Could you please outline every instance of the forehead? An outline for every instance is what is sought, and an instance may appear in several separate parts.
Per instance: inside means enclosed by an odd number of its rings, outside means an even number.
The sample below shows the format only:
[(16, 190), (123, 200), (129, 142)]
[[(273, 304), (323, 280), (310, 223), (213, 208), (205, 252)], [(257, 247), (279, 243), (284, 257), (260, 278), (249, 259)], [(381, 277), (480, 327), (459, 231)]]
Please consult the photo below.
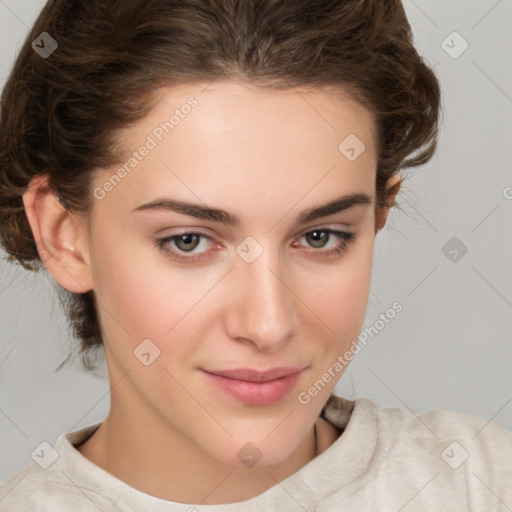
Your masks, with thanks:
[[(95, 179), (95, 186), (102, 185), (123, 166), (122, 177), (108, 194), (110, 200), (120, 200), (123, 206), (134, 208), (144, 201), (150, 201), (167, 192), (187, 200), (202, 200), (210, 204), (225, 204), (237, 200), (256, 209), (259, 199), (271, 202), (277, 200), (290, 205), (308, 193), (314, 203), (315, 195), (325, 197), (325, 191), (332, 190), (333, 194), (357, 191), (372, 193), (375, 179), (375, 122), (371, 111), (342, 94), (320, 89), (297, 89), (273, 90), (231, 81), (215, 81), (210, 84), (184, 84), (159, 89), (152, 110), (145, 118), (121, 133), (120, 138), (126, 154), (125, 160), (110, 170), (100, 170)], [(357, 159), (349, 158), (353, 153), (345, 152), (355, 148)]]

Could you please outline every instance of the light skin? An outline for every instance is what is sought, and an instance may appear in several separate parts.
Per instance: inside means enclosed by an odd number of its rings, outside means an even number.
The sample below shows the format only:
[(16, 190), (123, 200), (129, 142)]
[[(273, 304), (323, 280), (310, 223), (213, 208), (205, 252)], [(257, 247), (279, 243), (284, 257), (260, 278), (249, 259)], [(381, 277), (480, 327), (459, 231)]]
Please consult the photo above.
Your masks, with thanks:
[[(97, 299), (111, 389), (111, 412), (92, 437), (78, 448), (82, 455), (136, 489), (167, 500), (183, 503), (221, 504), (242, 501), (259, 494), (294, 473), (333, 444), (341, 433), (330, 423), (318, 417), (342, 371), (305, 405), (299, 402), (298, 394), (308, 389), (347, 350), (362, 328), (368, 299), (375, 236), (385, 224), (389, 210), (375, 208), (375, 120), (370, 112), (344, 95), (336, 97), (321, 89), (271, 91), (233, 81), (216, 81), (211, 84), (189, 84), (161, 89), (152, 112), (123, 135), (123, 142), (130, 153), (139, 149), (160, 123), (193, 96), (199, 103), (159, 142), (142, 160), (100, 200), (95, 198), (89, 218), (65, 211), (43, 175), (33, 180), (23, 197), (30, 225), (47, 268), (61, 286), (77, 294), (93, 289)], [(305, 367), (294, 390), (272, 405), (247, 405), (212, 387), (201, 369), (272, 368), (279, 366)], [(241, 219), (238, 227), (165, 210), (133, 211), (140, 205), (166, 197), (227, 210)], [(301, 212), (354, 193), (368, 195), (372, 201), (298, 224)], [(184, 239), (166, 242), (166, 248), (181, 256), (201, 255), (199, 262), (179, 262), (154, 244), (154, 240), (192, 231), (206, 234), (187, 247)], [(337, 147), (349, 134), (355, 134), (367, 148), (352, 162)], [(161, 354), (147, 367), (133, 353), (145, 338), (159, 348)], [(252, 467), (246, 467), (236, 454), (249, 441), (261, 451), (261, 459)], [(314, 230), (332, 229), (357, 235), (339, 255), (332, 251), (343, 244), (342, 236), (312, 237)], [(264, 251), (250, 264), (236, 250), (250, 236)], [(102, 186), (120, 166), (94, 170), (93, 188)]]

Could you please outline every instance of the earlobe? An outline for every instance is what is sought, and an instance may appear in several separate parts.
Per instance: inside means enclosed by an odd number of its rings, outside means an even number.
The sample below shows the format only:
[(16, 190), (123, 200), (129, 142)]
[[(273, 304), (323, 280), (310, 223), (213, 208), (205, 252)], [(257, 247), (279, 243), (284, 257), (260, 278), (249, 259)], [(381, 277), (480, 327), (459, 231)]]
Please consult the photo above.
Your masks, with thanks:
[(74, 214), (66, 208), (59, 199), (57, 194), (49, 184), (49, 175), (38, 175), (31, 180), (27, 189), (23, 195), (23, 200), (26, 213), (41, 260), (55, 279), (63, 288), (76, 293), (84, 293), (92, 289), (87, 239), (82, 218)]
[(389, 208), (385, 207), (378, 207), (376, 212), (375, 219), (375, 233), (376, 235), (382, 230), (386, 223), (389, 212)]
[[(401, 178), (399, 174), (396, 174), (390, 178), (387, 185), (387, 189), (389, 192), (387, 199), (388, 204), (393, 204), (400, 189), (401, 185)], [(375, 215), (375, 235), (382, 230), (386, 223), (391, 207), (377, 207)]]

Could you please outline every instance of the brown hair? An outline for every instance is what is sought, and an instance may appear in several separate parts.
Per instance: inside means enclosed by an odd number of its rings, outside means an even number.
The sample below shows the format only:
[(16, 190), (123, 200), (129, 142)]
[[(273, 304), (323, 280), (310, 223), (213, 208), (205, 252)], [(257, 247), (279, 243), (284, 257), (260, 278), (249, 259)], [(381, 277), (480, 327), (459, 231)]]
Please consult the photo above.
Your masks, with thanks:
[[(411, 29), (400, 0), (130, 0), (49, 0), (41, 12), (21, 49), (1, 96), (0, 127), (0, 241), (12, 260), (33, 271), (43, 266), (21, 199), (32, 176), (48, 173), (51, 185), (69, 210), (86, 214), (91, 209), (90, 170), (95, 167), (107, 167), (123, 161), (115, 138), (118, 131), (148, 114), (153, 93), (161, 86), (191, 82), (210, 82), (219, 77), (231, 78), (270, 88), (317, 87), (332, 86), (350, 95), (375, 114), (378, 134), (376, 190), (377, 206), (398, 206), (386, 202), (393, 190), (386, 188), (389, 179), (403, 168), (421, 165), (431, 159), (436, 147), (440, 105), (440, 87), (435, 74), (414, 48)], [(81, 295), (56, 287), (74, 334), (80, 341), (80, 352), (85, 370), (94, 371), (92, 357), (102, 343), (93, 290)], [(58, 48), (44, 59), (30, 45), (44, 31), (58, 42)]]

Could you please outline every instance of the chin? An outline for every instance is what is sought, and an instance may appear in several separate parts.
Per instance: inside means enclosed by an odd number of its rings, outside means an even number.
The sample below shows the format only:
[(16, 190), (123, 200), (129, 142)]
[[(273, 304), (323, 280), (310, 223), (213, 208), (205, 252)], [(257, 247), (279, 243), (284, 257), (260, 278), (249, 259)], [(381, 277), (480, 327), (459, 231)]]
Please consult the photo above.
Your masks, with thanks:
[(282, 439), (264, 440), (251, 440), (240, 441), (235, 438), (231, 439), (221, 446), (217, 445), (210, 452), (213, 457), (225, 464), (239, 468), (260, 468), (270, 466), (274, 466), (283, 462), (289, 458), (298, 447), (298, 444), (293, 443), (288, 436)]

